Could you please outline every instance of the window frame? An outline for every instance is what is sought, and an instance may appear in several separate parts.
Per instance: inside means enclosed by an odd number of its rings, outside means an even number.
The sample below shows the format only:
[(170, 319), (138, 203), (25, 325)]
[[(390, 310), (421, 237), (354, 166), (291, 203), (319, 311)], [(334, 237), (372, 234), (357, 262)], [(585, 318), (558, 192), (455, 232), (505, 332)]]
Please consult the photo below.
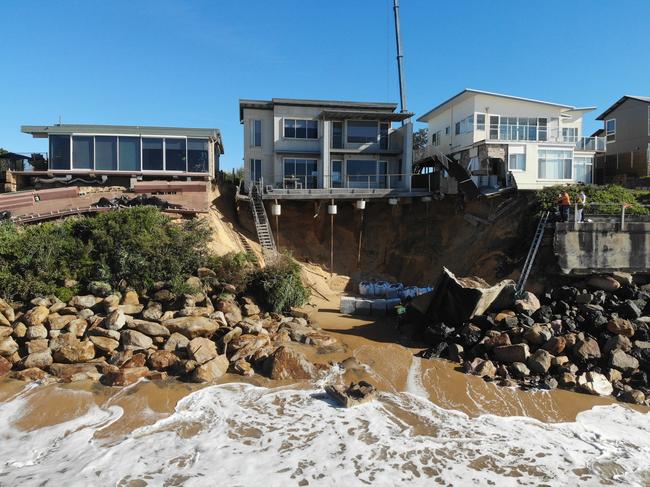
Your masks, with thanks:
[[(250, 170), (249, 168), (250, 176), (250, 181), (257, 182), (261, 181), (262, 177), (262, 159), (250, 158)], [(259, 172), (256, 179), (257, 167), (259, 164)]]
[[(318, 189), (318, 160), (320, 159), (314, 158), (286, 157), (282, 157), (282, 186), (283, 188), (287, 176), (286, 173), (286, 165), (287, 161), (293, 161), (294, 167), (294, 172), (293, 176), (299, 178), (304, 178), (303, 181), (304, 183), (302, 189)], [(300, 175), (294, 174), (296, 173), (297, 161), (300, 161), (305, 164), (305, 172), (309, 163), (314, 162), (316, 169), (316, 176), (306, 174)], [(309, 187), (307, 184), (307, 178), (314, 178), (314, 187)]]
[[(311, 119), (305, 118), (295, 118), (283, 117), (282, 122), (282, 139), (299, 140), (319, 140), (319, 132), (320, 132), (318, 120)], [(305, 122), (305, 137), (298, 137), (296, 136), (298, 128), (297, 126), (297, 122)], [(288, 121), (292, 121), (294, 124), (294, 136), (292, 137), (286, 135), (286, 126)], [(309, 123), (316, 123), (316, 137), (308, 137), (309, 131)]]
[[(344, 143), (344, 135), (345, 125), (343, 120), (336, 120), (331, 122), (331, 147), (335, 149), (343, 149), (345, 144)], [(336, 124), (340, 126), (340, 134), (337, 136), (335, 133), (335, 128)], [(338, 136), (340, 139), (340, 144), (335, 144), (335, 140)]]
[[(476, 112), (474, 118), (475, 122), (474, 127), (476, 131), (485, 131), (486, 129), (486, 114), (481, 112)], [(483, 121), (479, 123), (479, 117), (482, 117)]]
[[(72, 134), (48, 134), (48, 170), (55, 171), (72, 171)], [(68, 145), (67, 150), (68, 154), (67, 163), (67, 168), (56, 169), (51, 166), (52, 152), (52, 137), (61, 138), (67, 137), (68, 141)]]
[[(606, 143), (611, 143), (616, 142), (616, 135), (617, 123), (616, 118), (611, 118), (606, 120), (605, 121), (605, 133)], [(609, 131), (608, 126), (609, 122), (613, 122), (614, 127), (612, 132)], [(610, 135), (614, 137), (610, 141)]]
[[(537, 160), (538, 170), (537, 176), (537, 180), (542, 181), (574, 181), (574, 158), (575, 156), (572, 150), (554, 147), (544, 147), (542, 148), (538, 148)], [(566, 152), (571, 155), (570, 162), (569, 166), (571, 171), (570, 177), (566, 178), (556, 178), (540, 177), (540, 154), (542, 151), (546, 152), (550, 151), (559, 152)], [(548, 159), (544, 158), (545, 162)], [(562, 159), (566, 161), (568, 159)]]
[[(572, 179), (577, 182), (581, 182), (576, 178), (577, 174), (576, 166), (581, 165), (585, 167), (589, 166), (591, 167), (590, 172), (591, 180), (588, 182), (581, 181), (587, 184), (593, 184), (594, 176), (594, 169), (595, 157), (593, 156), (580, 155), (578, 156), (574, 154), (573, 159), (573, 170)], [(584, 160), (590, 161), (588, 162)]]
[[(360, 145), (367, 144), (379, 144), (380, 140), (380, 120), (355, 120), (349, 119), (351, 120), (346, 120), (345, 129), (345, 140), (346, 144), (356, 144)], [(376, 136), (374, 141), (358, 142), (351, 142), (349, 139), (349, 123), (351, 122), (369, 123), (374, 123), (376, 126)]]
[[(251, 125), (251, 147), (262, 147), (262, 119), (253, 119)], [(257, 142), (259, 137), (259, 143)]]

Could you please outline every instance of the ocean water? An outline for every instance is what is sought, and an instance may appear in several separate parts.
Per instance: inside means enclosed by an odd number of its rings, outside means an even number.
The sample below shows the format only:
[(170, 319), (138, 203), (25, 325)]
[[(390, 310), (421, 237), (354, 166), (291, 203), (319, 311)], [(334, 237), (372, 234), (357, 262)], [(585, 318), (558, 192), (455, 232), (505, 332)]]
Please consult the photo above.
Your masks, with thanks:
[(314, 486), (473, 485), (516, 486), (615, 485), (650, 486), (650, 415), (621, 405), (599, 406), (579, 414), (575, 422), (547, 423), (524, 417), (504, 417), (486, 414), (475, 417), (438, 407), (417, 393), (423, 389), (413, 381), (413, 393), (381, 393), (377, 401), (352, 409), (337, 408), (326, 396), (318, 383), (309, 388), (264, 388), (246, 384), (214, 385), (188, 394), (179, 401), (171, 414), (124, 433), (103, 435), (125, 412), (113, 403), (95, 405), (91, 392), (66, 390), (66, 394), (87, 395), (90, 405), (62, 422), (38, 428), (18, 428), (32, 412), (29, 407), (30, 396), (39, 393), (38, 386), (30, 386), (0, 405), (0, 486), (54, 485), (59, 486), (111, 485), (124, 486), (161, 486), (184, 485), (273, 486), (306, 485)]

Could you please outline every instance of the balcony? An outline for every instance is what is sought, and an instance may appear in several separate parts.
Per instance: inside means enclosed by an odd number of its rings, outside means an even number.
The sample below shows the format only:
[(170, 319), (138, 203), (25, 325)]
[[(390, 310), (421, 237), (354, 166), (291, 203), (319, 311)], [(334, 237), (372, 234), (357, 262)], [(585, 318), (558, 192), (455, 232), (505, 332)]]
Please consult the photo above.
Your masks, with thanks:
[(487, 131), (487, 140), (492, 141), (523, 142), (553, 143), (562, 144), (572, 144), (575, 150), (605, 152), (606, 141), (605, 137), (580, 137), (573, 135), (562, 135), (558, 129), (549, 129), (546, 127), (519, 125), (507, 125), (501, 124), (498, 128), (494, 127)]

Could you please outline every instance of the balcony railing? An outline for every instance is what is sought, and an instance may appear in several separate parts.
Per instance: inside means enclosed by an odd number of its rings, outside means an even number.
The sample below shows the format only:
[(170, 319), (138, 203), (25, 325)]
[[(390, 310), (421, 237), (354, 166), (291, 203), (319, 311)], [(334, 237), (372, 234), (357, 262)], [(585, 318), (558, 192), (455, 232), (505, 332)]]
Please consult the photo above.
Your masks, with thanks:
[(573, 144), (576, 150), (595, 151), (605, 151), (605, 146), (606, 142), (605, 137), (581, 137), (570, 135), (562, 135), (558, 129), (541, 128), (537, 126), (507, 125), (500, 124), (498, 131), (493, 127), (492, 130), (487, 130), (487, 139), (493, 141), (497, 140), (506, 141), (552, 143)]

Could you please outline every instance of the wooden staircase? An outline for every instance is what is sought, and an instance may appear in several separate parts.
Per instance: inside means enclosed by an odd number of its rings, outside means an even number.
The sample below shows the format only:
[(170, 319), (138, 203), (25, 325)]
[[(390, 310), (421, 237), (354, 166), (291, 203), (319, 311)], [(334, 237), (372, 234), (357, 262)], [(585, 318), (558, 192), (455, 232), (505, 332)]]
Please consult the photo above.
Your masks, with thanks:
[(251, 189), (250, 196), (250, 203), (259, 243), (264, 251), (274, 255), (277, 253), (277, 249), (274, 240), (271, 228), (266, 213), (261, 194), (261, 188), (254, 184)]

